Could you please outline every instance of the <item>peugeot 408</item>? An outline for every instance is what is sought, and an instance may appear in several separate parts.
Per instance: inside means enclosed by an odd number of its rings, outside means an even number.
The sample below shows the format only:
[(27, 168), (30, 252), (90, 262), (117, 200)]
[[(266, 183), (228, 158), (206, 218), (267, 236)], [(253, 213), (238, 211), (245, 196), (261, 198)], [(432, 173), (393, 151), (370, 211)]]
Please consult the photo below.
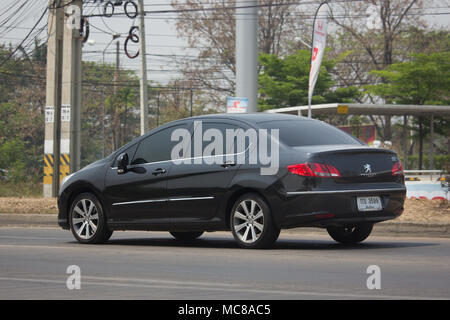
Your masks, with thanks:
[[(107, 157), (94, 163), (67, 177), (61, 184), (58, 200), (59, 213), (58, 222), (62, 228), (71, 230), (75, 238), (82, 243), (99, 243), (109, 240), (114, 230), (147, 230), (168, 231), (178, 240), (194, 240), (206, 232), (230, 230), (239, 246), (246, 248), (269, 248), (277, 239), (281, 229), (300, 227), (314, 227), (325, 228), (333, 239), (344, 244), (356, 244), (368, 238), (375, 223), (398, 217), (403, 211), (406, 190), (401, 162), (394, 151), (371, 147), (339, 129), (320, 121), (296, 116), (258, 113), (254, 114), (242, 114), (208, 115), (177, 120), (154, 129), (117, 150)], [(239, 140), (237, 133), (244, 132), (244, 139)], [(251, 140), (255, 136), (264, 142)], [(254, 151), (259, 148), (255, 158)]]

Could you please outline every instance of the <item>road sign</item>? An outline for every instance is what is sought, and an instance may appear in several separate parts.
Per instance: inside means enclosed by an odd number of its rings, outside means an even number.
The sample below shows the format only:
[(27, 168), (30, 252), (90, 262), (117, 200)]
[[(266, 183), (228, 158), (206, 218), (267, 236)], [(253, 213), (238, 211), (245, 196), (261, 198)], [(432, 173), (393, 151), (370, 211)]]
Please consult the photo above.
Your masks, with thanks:
[(227, 113), (246, 113), (248, 108), (248, 98), (232, 97), (227, 97)]

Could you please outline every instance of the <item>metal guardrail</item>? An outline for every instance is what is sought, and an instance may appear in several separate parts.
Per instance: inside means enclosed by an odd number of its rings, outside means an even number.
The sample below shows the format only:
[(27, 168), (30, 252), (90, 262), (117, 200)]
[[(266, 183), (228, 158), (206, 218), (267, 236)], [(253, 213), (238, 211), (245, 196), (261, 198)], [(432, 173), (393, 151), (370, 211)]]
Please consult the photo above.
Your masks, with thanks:
[(404, 170), (405, 173), (443, 173), (443, 170)]
[(429, 181), (433, 181), (433, 175), (438, 177), (437, 181), (441, 179), (440, 178), (444, 176), (444, 171), (442, 170), (404, 170), (406, 180), (409, 181), (422, 181), (421, 177), (422, 178), (429, 178)]

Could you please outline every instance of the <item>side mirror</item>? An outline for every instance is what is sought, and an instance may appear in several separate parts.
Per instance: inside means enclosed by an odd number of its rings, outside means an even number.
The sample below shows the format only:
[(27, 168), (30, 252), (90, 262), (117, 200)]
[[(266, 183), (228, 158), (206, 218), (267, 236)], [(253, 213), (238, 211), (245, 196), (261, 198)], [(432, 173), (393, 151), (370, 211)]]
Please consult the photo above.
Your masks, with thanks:
[(127, 153), (123, 153), (119, 155), (118, 160), (118, 168), (117, 170), (118, 174), (123, 174), (127, 172), (128, 170), (129, 158)]

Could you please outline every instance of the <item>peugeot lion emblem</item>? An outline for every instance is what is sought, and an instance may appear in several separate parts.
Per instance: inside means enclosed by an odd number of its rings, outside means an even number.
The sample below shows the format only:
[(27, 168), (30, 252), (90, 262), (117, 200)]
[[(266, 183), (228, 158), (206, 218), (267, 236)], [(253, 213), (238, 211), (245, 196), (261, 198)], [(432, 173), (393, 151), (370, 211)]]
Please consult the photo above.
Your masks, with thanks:
[(364, 167), (365, 173), (372, 173), (371, 166), (370, 164), (365, 164)]

